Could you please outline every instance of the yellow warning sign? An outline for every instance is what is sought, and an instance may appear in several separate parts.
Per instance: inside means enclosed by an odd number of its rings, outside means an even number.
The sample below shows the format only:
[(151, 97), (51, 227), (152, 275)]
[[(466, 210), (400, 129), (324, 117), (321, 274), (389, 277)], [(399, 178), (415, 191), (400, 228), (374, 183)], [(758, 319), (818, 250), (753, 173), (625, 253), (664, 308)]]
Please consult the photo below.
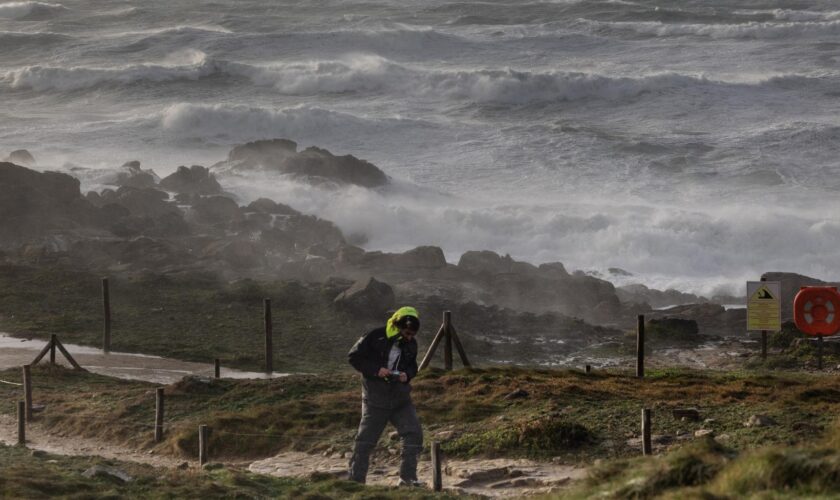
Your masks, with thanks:
[(747, 330), (753, 331), (757, 330), (774, 331), (781, 331), (781, 282), (747, 282)]

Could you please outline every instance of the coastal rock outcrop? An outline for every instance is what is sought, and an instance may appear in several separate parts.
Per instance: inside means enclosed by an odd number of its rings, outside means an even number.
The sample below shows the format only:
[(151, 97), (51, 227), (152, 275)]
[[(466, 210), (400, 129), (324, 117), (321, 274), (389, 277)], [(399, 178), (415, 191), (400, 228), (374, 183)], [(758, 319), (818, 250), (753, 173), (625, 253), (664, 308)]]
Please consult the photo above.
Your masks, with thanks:
[(34, 156), (26, 149), (12, 151), (9, 155), (4, 161), (28, 167), (34, 166), (36, 163)]
[(173, 173), (160, 181), (160, 187), (166, 190), (181, 194), (196, 195), (213, 195), (222, 193), (222, 188), (213, 174), (205, 167), (198, 165), (194, 165), (190, 167), (181, 166)]
[(362, 316), (372, 318), (383, 318), (387, 312), (395, 306), (395, 294), (390, 285), (371, 277), (356, 282), (348, 289), (342, 292), (335, 298), (334, 303), (338, 306)]
[(260, 169), (291, 175), (317, 184), (328, 182), (339, 184), (350, 184), (370, 188), (388, 184), (388, 178), (383, 171), (371, 163), (351, 155), (337, 156), (325, 149), (314, 147), (310, 147), (302, 151), (297, 152), (297, 143), (286, 139), (272, 139), (255, 141), (234, 147), (230, 152), (226, 161), (213, 165), (213, 170), (239, 172)]

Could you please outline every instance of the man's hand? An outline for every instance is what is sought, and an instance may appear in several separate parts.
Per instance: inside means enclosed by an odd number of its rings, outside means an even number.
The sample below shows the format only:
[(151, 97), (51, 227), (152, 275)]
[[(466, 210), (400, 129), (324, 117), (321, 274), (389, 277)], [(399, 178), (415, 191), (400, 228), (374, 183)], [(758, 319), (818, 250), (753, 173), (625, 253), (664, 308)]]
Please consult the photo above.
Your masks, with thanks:
[(386, 378), (390, 376), (390, 370), (384, 367), (381, 367), (377, 373), (377, 376), (381, 378)]
[(407, 374), (403, 372), (402, 371), (399, 375), (399, 381), (403, 383), (406, 383), (408, 380)]

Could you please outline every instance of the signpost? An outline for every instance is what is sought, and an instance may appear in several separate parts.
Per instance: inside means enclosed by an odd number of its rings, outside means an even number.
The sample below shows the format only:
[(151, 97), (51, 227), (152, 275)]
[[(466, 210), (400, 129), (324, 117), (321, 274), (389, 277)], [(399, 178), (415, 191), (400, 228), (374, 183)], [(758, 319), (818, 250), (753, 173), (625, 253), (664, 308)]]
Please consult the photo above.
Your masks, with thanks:
[(762, 359), (766, 359), (767, 347), (767, 331), (777, 332), (781, 330), (781, 283), (776, 281), (759, 281), (755, 282), (747, 282), (747, 331), (762, 331), (761, 347)]

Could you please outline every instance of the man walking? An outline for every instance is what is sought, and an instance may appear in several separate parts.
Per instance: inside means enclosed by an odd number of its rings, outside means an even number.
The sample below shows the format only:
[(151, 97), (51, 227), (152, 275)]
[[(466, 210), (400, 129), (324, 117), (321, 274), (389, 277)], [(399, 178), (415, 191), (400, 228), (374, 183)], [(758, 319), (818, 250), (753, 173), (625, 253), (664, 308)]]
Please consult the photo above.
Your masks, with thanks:
[(410, 382), (417, 373), (417, 345), (415, 337), (419, 327), (419, 315), (413, 307), (402, 307), (387, 321), (386, 326), (375, 329), (359, 339), (348, 354), (350, 364), (362, 374), (363, 396), (362, 415), (350, 464), (350, 479), (362, 483), (366, 481), (370, 455), (388, 422), (392, 423), (399, 433), (402, 443), (402, 449), (399, 485), (419, 486), (416, 473), (418, 456), (422, 448), (422, 431), (410, 393)]

